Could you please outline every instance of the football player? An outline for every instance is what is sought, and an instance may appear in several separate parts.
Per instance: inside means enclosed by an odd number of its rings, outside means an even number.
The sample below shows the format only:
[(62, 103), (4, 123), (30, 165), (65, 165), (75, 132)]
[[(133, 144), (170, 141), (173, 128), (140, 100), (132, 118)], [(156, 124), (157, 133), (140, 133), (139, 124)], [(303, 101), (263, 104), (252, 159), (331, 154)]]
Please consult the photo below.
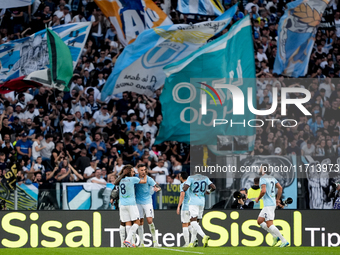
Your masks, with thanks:
[[(263, 164), (260, 168), (260, 176), (261, 174), (260, 183), (261, 191), (259, 196), (255, 200), (256, 203), (258, 203), (260, 199), (263, 199), (264, 206), (260, 213), (258, 217), (257, 222), (260, 226), (268, 232), (272, 234), (273, 238), (273, 247), (277, 244), (280, 239), (281, 243), (280, 247), (285, 247), (289, 245), (287, 241), (282, 235), (275, 225), (273, 223), (275, 216), (275, 211), (276, 207), (280, 202), (280, 198), (282, 194), (282, 187), (275, 178), (267, 174), (268, 171), (269, 174), (269, 168), (268, 164)], [(276, 187), (278, 191), (276, 195)]]
[[(184, 184), (188, 177), (188, 173), (186, 172), (181, 172), (179, 176), (179, 178), (182, 183), (180, 186), (180, 197), (177, 209), (177, 214), (182, 216), (181, 217), (182, 226), (184, 241), (185, 239), (185, 245), (182, 247), (188, 247), (189, 243), (189, 232), (192, 233), (192, 227), (190, 224), (189, 202), (189, 192), (185, 192), (183, 189)], [(198, 242), (197, 239), (194, 241), (194, 245), (197, 245)]]
[(140, 239), (140, 247), (144, 247), (144, 230), (143, 226), (144, 222), (144, 216), (146, 216), (146, 219), (149, 226), (149, 229), (152, 235), (153, 239), (153, 243), (154, 247), (160, 247), (157, 241), (155, 225), (153, 224), (154, 212), (152, 202), (152, 196), (151, 198), (150, 188), (153, 188), (156, 193), (161, 189), (151, 177), (147, 176), (147, 170), (145, 164), (138, 164), (137, 167), (139, 178), (147, 178), (147, 184), (136, 184), (136, 199), (138, 210), (139, 210), (140, 224), (138, 228), (138, 232)]
[(193, 229), (193, 233), (191, 238), (191, 242), (188, 247), (194, 247), (194, 243), (196, 238), (196, 233), (198, 233), (202, 238), (203, 247), (207, 247), (210, 237), (205, 234), (199, 224), (199, 220), (202, 219), (205, 202), (205, 194), (209, 194), (216, 189), (215, 185), (211, 182), (209, 178), (200, 174), (194, 174), (196, 175), (189, 176), (183, 187), (183, 192), (187, 192), (188, 189), (190, 200), (189, 199), (190, 222)]
[[(132, 243), (132, 239), (136, 232), (140, 223), (138, 209), (136, 202), (135, 193), (135, 184), (146, 184), (147, 180), (146, 176), (142, 179), (133, 176), (134, 172), (133, 170), (133, 166), (129, 165), (125, 165), (121, 171), (120, 175), (114, 183), (114, 185), (119, 185), (119, 209), (120, 221), (125, 224), (127, 235), (127, 237), (123, 243), (127, 247), (133, 248), (136, 246)], [(131, 221), (133, 224), (132, 226)]]

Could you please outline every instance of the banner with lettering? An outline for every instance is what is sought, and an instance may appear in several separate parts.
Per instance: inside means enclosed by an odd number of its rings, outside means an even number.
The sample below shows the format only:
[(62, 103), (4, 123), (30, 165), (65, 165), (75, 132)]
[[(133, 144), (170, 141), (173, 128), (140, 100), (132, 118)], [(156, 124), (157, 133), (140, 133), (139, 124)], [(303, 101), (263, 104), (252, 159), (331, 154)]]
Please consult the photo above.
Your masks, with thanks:
[(119, 41), (125, 46), (135, 41), (138, 35), (140, 35), (144, 30), (160, 26), (169, 25), (173, 24), (171, 20), (167, 16), (152, 0), (95, 0), (96, 4), (97, 4), (104, 14), (110, 21), (114, 26), (118, 36)]
[(226, 12), (213, 21), (202, 22), (191, 25), (186, 24), (166, 26), (159, 27), (146, 30), (139, 35), (134, 43), (127, 46), (117, 60), (114, 68), (103, 88), (101, 95), (103, 101), (110, 95), (126, 91), (130, 91), (145, 95), (152, 96), (155, 91), (163, 85), (166, 77), (162, 67), (184, 58), (207, 42), (207, 40), (220, 32), (229, 24), (237, 9), (237, 4)]

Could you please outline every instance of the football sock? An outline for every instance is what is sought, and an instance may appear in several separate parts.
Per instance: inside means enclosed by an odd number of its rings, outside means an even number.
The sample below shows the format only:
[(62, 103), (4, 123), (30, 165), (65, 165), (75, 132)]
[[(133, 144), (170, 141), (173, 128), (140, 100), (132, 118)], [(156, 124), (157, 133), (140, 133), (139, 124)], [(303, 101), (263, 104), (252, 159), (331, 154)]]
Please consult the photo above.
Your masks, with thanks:
[(200, 225), (199, 225), (197, 221), (192, 221), (191, 224), (192, 226), (202, 238), (206, 235), (205, 234), (202, 229)]
[[(135, 245), (136, 241), (136, 231), (134, 234), (133, 232), (132, 239), (131, 243)], [(136, 230), (137, 232), (137, 229)]]
[(269, 233), (270, 233), (270, 232), (267, 226), (266, 222), (262, 222), (260, 225), (261, 227)]
[(183, 234), (185, 242), (185, 245), (188, 245), (189, 243), (189, 232), (188, 227), (183, 227)]
[(275, 237), (274, 235), (275, 235), (280, 238), (280, 239), (282, 243), (286, 243), (287, 241), (282, 235), (278, 229), (275, 225), (271, 225), (269, 228), (270, 233)]
[(155, 227), (154, 223), (150, 223), (152, 224), (148, 224), (149, 226), (150, 231), (152, 235), (154, 243), (156, 241), (157, 241), (155, 229)]
[(126, 225), (126, 234), (128, 235), (130, 231), (131, 227), (131, 225)]
[(126, 241), (130, 242), (131, 243), (132, 243), (132, 239), (134, 235), (135, 235), (139, 225), (135, 223), (130, 229), (128, 233), (128, 235)]
[(193, 228), (191, 224), (189, 227), (191, 227), (191, 243), (194, 243), (196, 241), (197, 237), (197, 233), (196, 229)]
[(122, 245), (125, 239), (125, 226), (120, 225), (119, 232), (120, 230), (120, 237), (121, 243)]
[(143, 244), (144, 244), (144, 238), (143, 240), (144, 232), (144, 227), (143, 226), (139, 226), (138, 228), (138, 232), (140, 240), (140, 245)]

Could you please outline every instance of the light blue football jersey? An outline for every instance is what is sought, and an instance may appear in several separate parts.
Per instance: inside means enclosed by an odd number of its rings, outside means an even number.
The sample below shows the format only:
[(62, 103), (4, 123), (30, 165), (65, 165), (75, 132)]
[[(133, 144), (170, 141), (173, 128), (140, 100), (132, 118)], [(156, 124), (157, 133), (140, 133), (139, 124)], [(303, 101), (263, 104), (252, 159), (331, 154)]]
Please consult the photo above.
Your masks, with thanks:
[(136, 192), (136, 203), (139, 204), (152, 204), (152, 196), (150, 191), (150, 187), (154, 187), (156, 184), (156, 183), (151, 177), (147, 176), (147, 183), (145, 184), (138, 184), (135, 186)]
[[(189, 191), (188, 189), (186, 193), (185, 191), (185, 195), (182, 205), (181, 210), (184, 211), (189, 211), (189, 199), (190, 199), (189, 195)], [(180, 192), (184, 192), (183, 188), (184, 184), (183, 182), (180, 186)]]
[(196, 175), (189, 176), (186, 182), (184, 183), (190, 186), (188, 190), (189, 192), (189, 196), (190, 200), (189, 201), (189, 205), (193, 205), (204, 206), (205, 204), (205, 193), (208, 187), (212, 183), (209, 178), (200, 174), (194, 174)]
[(269, 206), (276, 206), (276, 190), (275, 186), (278, 181), (273, 177), (269, 175), (265, 174), (260, 179), (260, 187), (262, 187), (262, 185), (266, 185), (266, 192), (264, 196), (262, 198), (264, 205), (264, 207)]
[(122, 179), (119, 184), (119, 205), (121, 206), (136, 205), (135, 188), (135, 184), (138, 184), (140, 181), (141, 180), (137, 177), (126, 177)]

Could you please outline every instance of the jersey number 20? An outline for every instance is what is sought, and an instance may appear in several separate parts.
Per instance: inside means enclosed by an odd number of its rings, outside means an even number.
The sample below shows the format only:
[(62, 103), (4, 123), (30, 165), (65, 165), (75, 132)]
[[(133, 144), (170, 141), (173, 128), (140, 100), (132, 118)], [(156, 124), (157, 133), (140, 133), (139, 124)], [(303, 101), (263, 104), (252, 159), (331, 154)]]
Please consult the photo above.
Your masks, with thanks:
[(193, 193), (198, 193), (199, 191), (201, 192), (205, 192), (206, 190), (206, 183), (204, 182), (198, 183), (200, 182), (194, 182), (194, 188)]

